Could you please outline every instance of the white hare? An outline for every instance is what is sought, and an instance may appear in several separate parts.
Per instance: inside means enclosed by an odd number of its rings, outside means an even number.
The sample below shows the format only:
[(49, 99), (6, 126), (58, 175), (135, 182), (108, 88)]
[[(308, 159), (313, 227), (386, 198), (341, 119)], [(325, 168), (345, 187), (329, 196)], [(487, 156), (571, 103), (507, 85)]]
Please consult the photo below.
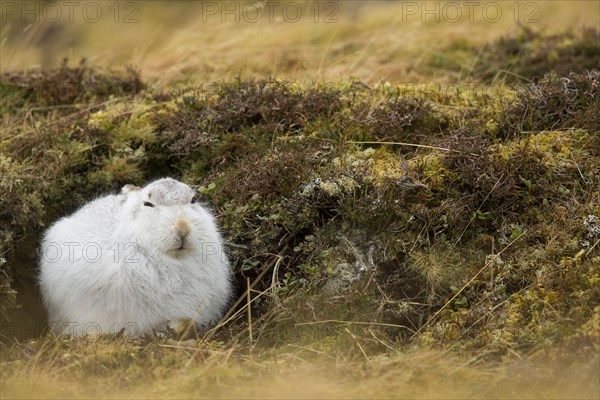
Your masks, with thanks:
[(194, 191), (185, 184), (173, 179), (165, 178), (153, 182), (142, 188), (126, 185), (119, 194), (99, 198), (85, 205), (72, 215), (61, 219), (49, 228), (43, 239), (40, 260), (40, 286), (49, 315), (50, 324), (55, 333), (79, 335), (123, 332), (127, 335), (136, 336), (162, 331), (168, 324), (172, 326), (183, 320), (192, 320), (200, 329), (219, 321), (227, 306), (232, 293), (230, 265), (223, 249), (223, 242), (211, 214), (195, 201)]

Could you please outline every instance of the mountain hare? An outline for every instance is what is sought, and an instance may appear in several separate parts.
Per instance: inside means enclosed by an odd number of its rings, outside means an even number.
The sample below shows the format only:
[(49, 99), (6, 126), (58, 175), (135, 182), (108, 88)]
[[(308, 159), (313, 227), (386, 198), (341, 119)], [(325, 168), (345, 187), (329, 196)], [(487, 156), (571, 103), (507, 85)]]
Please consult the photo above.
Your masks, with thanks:
[(40, 285), (49, 316), (50, 325), (55, 333), (79, 335), (123, 332), (127, 335), (136, 336), (162, 331), (168, 325), (173, 326), (182, 321), (192, 321), (200, 328), (216, 323), (225, 311), (232, 293), (230, 267), (223, 248), (223, 241), (217, 229), (213, 216), (195, 200), (194, 191), (185, 184), (173, 179), (165, 178), (153, 182), (142, 188), (126, 185), (119, 194), (99, 198), (85, 205), (72, 215), (61, 219), (50, 227), (43, 238), (40, 261)]

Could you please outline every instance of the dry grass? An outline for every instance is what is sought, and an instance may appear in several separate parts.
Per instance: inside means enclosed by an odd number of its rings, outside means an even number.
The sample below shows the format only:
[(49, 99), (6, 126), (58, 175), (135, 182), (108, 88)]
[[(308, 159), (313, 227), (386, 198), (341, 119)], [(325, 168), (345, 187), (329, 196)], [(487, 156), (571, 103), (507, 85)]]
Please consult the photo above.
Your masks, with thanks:
[[(235, 346), (220, 347), (214, 343), (190, 340), (179, 342), (171, 340), (157, 340), (146, 342), (105, 338), (70, 341), (47, 339), (22, 346), (20, 360), (1, 363), (2, 398), (282, 398), (286, 399), (309, 398), (431, 398), (449, 399), (598, 398), (598, 359), (583, 366), (568, 357), (534, 363), (524, 360), (497, 365), (480, 365), (476, 359), (459, 358), (453, 353), (423, 349), (399, 351), (392, 349), (386, 354), (373, 354), (367, 350), (362, 360), (349, 358), (344, 354), (327, 353), (311, 347), (290, 345), (266, 351)], [(379, 339), (374, 334), (368, 338), (348, 332), (357, 345)]]

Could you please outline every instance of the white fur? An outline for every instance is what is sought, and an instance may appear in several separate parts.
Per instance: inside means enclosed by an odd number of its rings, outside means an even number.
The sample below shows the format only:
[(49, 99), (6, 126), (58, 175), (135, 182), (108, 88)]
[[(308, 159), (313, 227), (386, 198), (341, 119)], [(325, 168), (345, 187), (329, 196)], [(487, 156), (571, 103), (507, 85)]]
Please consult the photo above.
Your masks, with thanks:
[[(211, 214), (199, 204), (191, 203), (194, 193), (190, 187), (176, 180), (165, 178), (151, 183), (141, 189), (129, 186), (124, 187), (121, 194), (101, 197), (85, 205), (72, 215), (61, 219), (49, 228), (43, 238), (40, 261), (40, 284), (51, 326), (56, 333), (79, 335), (102, 333), (114, 333), (124, 330), (125, 334), (135, 336), (160, 331), (168, 324), (175, 324), (182, 319), (191, 319), (201, 328), (218, 322), (228, 304), (232, 292), (230, 267), (223, 248), (223, 242)], [(182, 243), (176, 225), (177, 220), (190, 228), (188, 235)], [(154, 207), (147, 206), (143, 202), (150, 202)]]

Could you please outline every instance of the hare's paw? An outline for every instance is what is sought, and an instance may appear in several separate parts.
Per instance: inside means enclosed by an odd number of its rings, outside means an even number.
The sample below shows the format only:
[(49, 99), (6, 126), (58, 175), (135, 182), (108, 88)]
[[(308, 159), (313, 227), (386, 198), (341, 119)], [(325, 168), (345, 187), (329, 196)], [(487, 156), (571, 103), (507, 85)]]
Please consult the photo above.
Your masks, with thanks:
[(169, 328), (179, 337), (187, 337), (196, 335), (198, 330), (196, 324), (193, 320), (186, 318), (182, 318), (184, 319), (173, 320), (169, 322)]
[(172, 322), (165, 322), (160, 325), (154, 328), (151, 334), (157, 338), (162, 339), (176, 336), (176, 332), (174, 328), (172, 326)]
[(197, 330), (196, 325), (193, 320), (189, 319), (175, 319), (177, 320), (172, 320), (165, 323), (154, 330), (154, 335), (159, 338), (167, 338), (171, 337), (182, 338), (194, 335)]

